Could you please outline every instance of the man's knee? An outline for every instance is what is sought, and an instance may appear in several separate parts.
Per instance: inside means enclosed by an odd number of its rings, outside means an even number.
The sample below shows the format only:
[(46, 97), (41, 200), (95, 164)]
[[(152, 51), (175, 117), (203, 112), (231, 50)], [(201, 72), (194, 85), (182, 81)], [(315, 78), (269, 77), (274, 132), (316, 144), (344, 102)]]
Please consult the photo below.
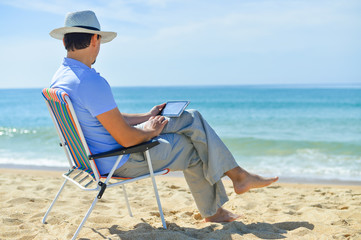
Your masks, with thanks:
[(201, 115), (198, 110), (194, 109), (185, 110), (179, 118), (171, 118), (170, 121), (184, 122), (182, 123), (186, 124), (189, 124), (194, 122), (194, 119), (197, 119), (201, 117)]
[(184, 111), (186, 112), (192, 116), (193, 118), (198, 117), (202, 117), (201, 113), (197, 110), (195, 109), (191, 109)]

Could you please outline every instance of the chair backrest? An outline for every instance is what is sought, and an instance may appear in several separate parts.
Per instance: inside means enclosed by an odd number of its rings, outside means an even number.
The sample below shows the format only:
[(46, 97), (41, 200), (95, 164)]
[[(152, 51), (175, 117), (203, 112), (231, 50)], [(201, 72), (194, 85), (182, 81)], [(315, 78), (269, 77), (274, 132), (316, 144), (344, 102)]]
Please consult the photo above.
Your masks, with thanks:
[(60, 89), (44, 88), (42, 94), (45, 99), (56, 128), (60, 139), (62, 142), (62, 144), (65, 149), (69, 162), (71, 168), (82, 170), (88, 173), (95, 179), (99, 180), (99, 173), (96, 167), (94, 162), (90, 163), (88, 159), (90, 152), (86, 142), (68, 94), (64, 91)]

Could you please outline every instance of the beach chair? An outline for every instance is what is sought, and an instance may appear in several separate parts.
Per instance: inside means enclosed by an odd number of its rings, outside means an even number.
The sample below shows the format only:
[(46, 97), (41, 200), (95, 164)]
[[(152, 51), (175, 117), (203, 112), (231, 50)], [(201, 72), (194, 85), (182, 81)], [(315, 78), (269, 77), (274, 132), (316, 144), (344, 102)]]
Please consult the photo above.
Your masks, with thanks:
[[(168, 168), (157, 172), (153, 172), (149, 150), (159, 144), (158, 140), (144, 143), (131, 147), (118, 149), (107, 152), (96, 154), (91, 154), (78, 121), (68, 94), (62, 90), (58, 89), (45, 88), (42, 92), (56, 129), (60, 139), (60, 145), (64, 150), (70, 166), (70, 170), (62, 175), (65, 180), (46, 213), (41, 222), (45, 223), (47, 217), (67, 182), (73, 183), (82, 190), (87, 191), (96, 191), (97, 194), (87, 212), (76, 231), (72, 239), (76, 239), (82, 227), (91, 213), (98, 200), (102, 198), (105, 190), (110, 187), (122, 186), (125, 200), (130, 217), (132, 214), (126, 191), (125, 184), (150, 177), (153, 185), (154, 191), (158, 206), (161, 219), (164, 229), (166, 229), (166, 225), (154, 176), (168, 173)], [(124, 179), (115, 178), (112, 176), (121, 159), (122, 155), (127, 154), (136, 153), (137, 152), (143, 152), (149, 167), (149, 174), (133, 178)], [(100, 175), (94, 159), (110, 156), (119, 156), (110, 173), (105, 176)], [(108, 182), (112, 179), (116, 179), (114, 183)]]

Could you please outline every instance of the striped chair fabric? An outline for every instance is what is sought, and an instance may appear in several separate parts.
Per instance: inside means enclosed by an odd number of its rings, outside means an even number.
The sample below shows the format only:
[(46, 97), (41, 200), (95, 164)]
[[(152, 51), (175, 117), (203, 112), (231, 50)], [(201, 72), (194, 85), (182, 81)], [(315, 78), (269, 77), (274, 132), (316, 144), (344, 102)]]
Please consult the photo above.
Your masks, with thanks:
[(79, 133), (72, 116), (70, 113), (69, 106), (65, 98), (68, 94), (61, 89), (57, 89), (45, 88), (42, 92), (45, 99), (49, 104), (58, 124), (67, 144), (70, 151), (73, 162), (76, 165), (72, 168), (85, 171), (91, 175), (94, 179), (94, 173), (89, 163), (88, 157), (84, 147), (79, 137)]

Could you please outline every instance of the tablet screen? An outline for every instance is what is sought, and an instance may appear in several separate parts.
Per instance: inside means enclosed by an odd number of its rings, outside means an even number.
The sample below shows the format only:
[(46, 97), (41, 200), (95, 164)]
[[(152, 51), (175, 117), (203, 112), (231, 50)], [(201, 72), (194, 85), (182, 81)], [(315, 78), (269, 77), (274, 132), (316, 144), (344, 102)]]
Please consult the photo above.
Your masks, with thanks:
[(184, 109), (188, 106), (189, 102), (190, 101), (169, 101), (164, 108), (161, 113), (161, 115), (171, 117), (178, 117), (183, 113)]

